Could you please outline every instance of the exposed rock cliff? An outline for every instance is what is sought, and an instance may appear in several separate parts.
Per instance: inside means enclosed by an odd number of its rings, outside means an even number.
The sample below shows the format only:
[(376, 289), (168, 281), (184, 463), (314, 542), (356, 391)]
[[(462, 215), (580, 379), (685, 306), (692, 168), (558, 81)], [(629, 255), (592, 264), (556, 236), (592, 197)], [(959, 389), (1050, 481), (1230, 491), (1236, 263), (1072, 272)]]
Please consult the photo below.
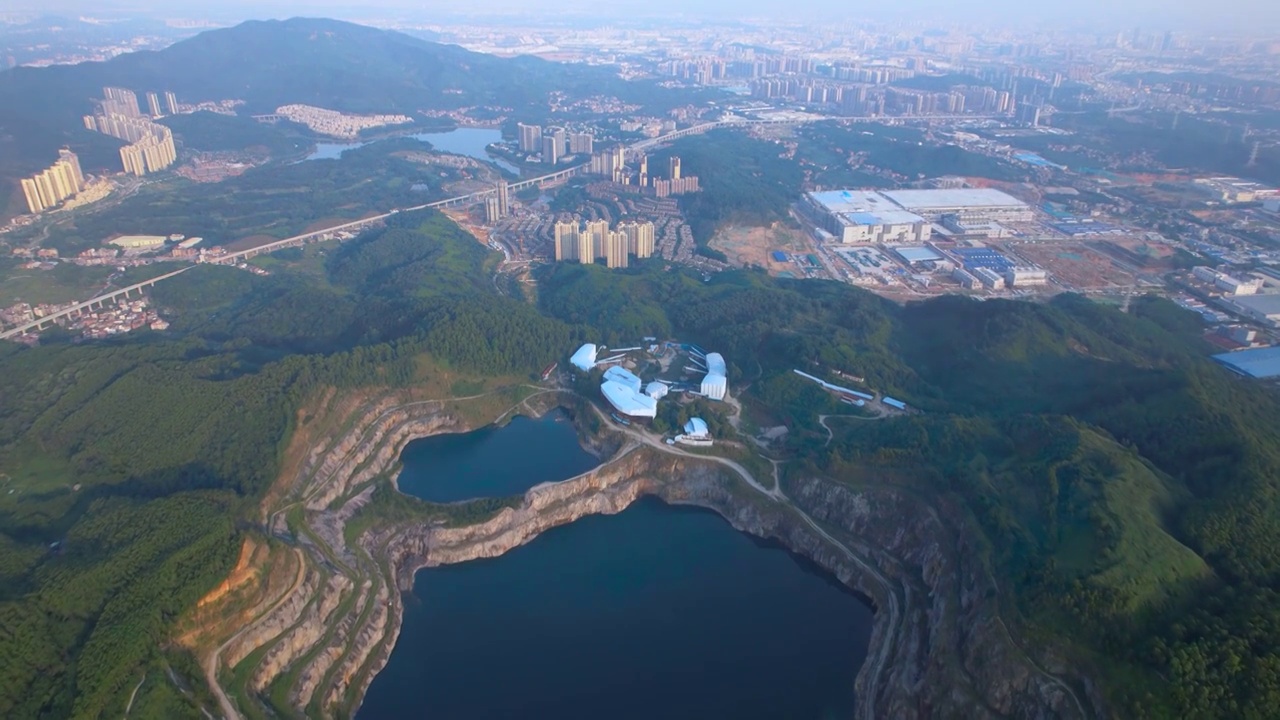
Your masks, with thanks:
[[(405, 442), (427, 433), (467, 430), (466, 423), (435, 404), (393, 409), (374, 403), (364, 408), (369, 423), (352, 423), (350, 436), (330, 443), (326, 452), (309, 458), (297, 486), (307, 508), (308, 541), (319, 564), (325, 555), (340, 558), (347, 587), (357, 587), (355, 601), (337, 609), (342, 586), (308, 575), (306, 597), (326, 587), (315, 604), (286, 602), (295, 622), (283, 623), (280, 612), (272, 613), (236, 647), (235, 657), (244, 659), (255, 646), (272, 645), (254, 672), (253, 688), (258, 691), (283, 678), (290, 664), (301, 664), (289, 693), (299, 708), (329, 716), (352, 715), (374, 675), (384, 666), (400, 629), (403, 591), (411, 589), (416, 569), (500, 555), (550, 529), (588, 515), (618, 513), (644, 494), (715, 510), (741, 531), (776, 540), (818, 564), (871, 600), (877, 609), (867, 660), (857, 679), (860, 718), (1002, 717), (1071, 718), (1101, 715), (1078, 680), (1052, 675), (1022, 652), (999, 617), (997, 587), (968, 538), (962, 515), (940, 501), (932, 505), (889, 487), (861, 491), (823, 478), (806, 478), (786, 488), (789, 502), (753, 490), (733, 469), (712, 460), (672, 455), (660, 448), (637, 446), (616, 433), (593, 439), (597, 452), (616, 452), (608, 463), (575, 479), (531, 488), (520, 507), (503, 510), (488, 521), (460, 528), (406, 524), (365, 530), (355, 547), (345, 547), (343, 527), (370, 492), (352, 493), (394, 463)], [(537, 413), (549, 403), (545, 400), (524, 406)]]

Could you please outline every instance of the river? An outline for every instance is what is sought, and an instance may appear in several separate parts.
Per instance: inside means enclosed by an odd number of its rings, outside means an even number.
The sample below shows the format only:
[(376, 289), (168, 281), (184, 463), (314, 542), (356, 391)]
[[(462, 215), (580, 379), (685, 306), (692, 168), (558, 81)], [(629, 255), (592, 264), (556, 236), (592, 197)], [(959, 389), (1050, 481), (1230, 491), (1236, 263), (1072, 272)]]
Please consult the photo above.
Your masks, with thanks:
[[(866, 653), (873, 618), (867, 606), (828, 575), (776, 545), (744, 536), (711, 511), (671, 506), (648, 497), (615, 516), (590, 516), (550, 531), (500, 557), (419, 571), (406, 605), (402, 630), (386, 668), (375, 678), (357, 716), (359, 720), (402, 718), (478, 719), (489, 718), (800, 718), (850, 717), (854, 704), (853, 681)], [(518, 418), (504, 428), (416, 441), (403, 453), (402, 489), (430, 499), (473, 497), (485, 487), (503, 495), (534, 484), (530, 471), (542, 481), (575, 475), (585, 458), (569, 422), (554, 415), (538, 420)], [(547, 477), (557, 467), (561, 477)]]
[[(516, 166), (502, 159), (490, 155), (486, 149), (488, 145), (501, 140), (501, 131), (495, 128), (460, 127), (450, 131), (417, 133), (402, 135), (430, 143), (435, 150), (468, 156), (498, 166), (511, 172), (518, 176), (520, 172)], [(303, 160), (330, 159), (339, 159), (343, 152), (363, 146), (375, 141), (348, 143), (317, 143), (315, 149)]]

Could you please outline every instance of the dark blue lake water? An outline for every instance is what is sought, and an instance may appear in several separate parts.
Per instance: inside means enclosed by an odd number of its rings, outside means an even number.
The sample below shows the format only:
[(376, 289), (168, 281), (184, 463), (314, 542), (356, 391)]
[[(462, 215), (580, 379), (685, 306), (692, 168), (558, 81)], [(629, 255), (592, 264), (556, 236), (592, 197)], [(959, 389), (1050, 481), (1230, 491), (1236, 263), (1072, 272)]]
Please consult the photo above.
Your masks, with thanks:
[[(358, 720), (526, 718), (573, 720), (676, 718), (818, 719), (850, 717), (854, 703), (853, 682), (867, 650), (872, 619), (869, 607), (826, 574), (779, 547), (739, 533), (714, 513), (642, 499), (617, 516), (591, 516), (552, 530), (498, 558), (420, 571), (406, 605), (403, 628), (387, 667), (373, 680)], [(403, 478), (453, 477), (441, 468), (466, 468), (471, 481), (422, 481), (432, 497), (475, 497), (482, 486), (507, 494), (529, 484), (525, 476), (530, 463), (546, 472), (559, 465), (568, 478), (584, 459), (568, 422), (520, 419), (505, 428), (417, 442), (405, 450)]]
[(537, 484), (568, 479), (595, 467), (600, 461), (579, 446), (575, 427), (563, 412), (555, 411), (537, 420), (518, 415), (502, 428), (490, 426), (469, 433), (439, 435), (410, 442), (401, 454), (403, 468), (397, 480), (401, 491), (434, 502), (452, 502), (481, 497), (496, 497), (520, 494)]

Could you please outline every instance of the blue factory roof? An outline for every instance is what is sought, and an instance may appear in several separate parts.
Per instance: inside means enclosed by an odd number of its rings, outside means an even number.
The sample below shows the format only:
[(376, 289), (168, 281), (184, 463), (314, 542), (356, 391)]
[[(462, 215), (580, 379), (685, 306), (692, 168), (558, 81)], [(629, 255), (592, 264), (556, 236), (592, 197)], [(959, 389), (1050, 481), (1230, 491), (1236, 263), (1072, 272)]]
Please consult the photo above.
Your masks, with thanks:
[(952, 189), (914, 189), (881, 191), (881, 195), (901, 207), (915, 212), (959, 208), (975, 209), (980, 208), (1013, 208), (1026, 207), (1025, 203), (1001, 191), (990, 188), (956, 188)]
[(780, 251), (773, 251), (772, 256), (773, 260), (779, 262), (787, 262), (787, 257), (785, 253)]
[(1280, 376), (1280, 346), (1268, 347), (1214, 355), (1213, 359), (1234, 371), (1247, 376), (1258, 378), (1267, 378)]
[(1004, 256), (989, 248), (965, 248), (952, 251), (962, 259), (966, 269), (972, 270), (981, 267), (985, 267), (998, 272), (1003, 272), (1014, 266), (1014, 263)]

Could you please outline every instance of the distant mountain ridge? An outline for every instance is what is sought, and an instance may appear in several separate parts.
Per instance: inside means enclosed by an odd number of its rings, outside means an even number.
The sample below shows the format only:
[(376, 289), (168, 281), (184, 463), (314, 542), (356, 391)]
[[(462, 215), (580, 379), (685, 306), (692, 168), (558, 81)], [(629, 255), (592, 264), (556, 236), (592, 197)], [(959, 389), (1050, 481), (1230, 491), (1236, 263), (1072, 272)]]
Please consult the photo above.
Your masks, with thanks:
[(303, 103), (349, 112), (389, 112), (421, 118), (419, 111), (489, 105), (530, 113), (546, 112), (545, 98), (552, 89), (583, 94), (644, 92), (644, 84), (624, 82), (608, 67), (559, 64), (531, 57), (501, 58), (415, 38), (401, 33), (327, 19), (296, 18), (282, 21), (250, 21), (230, 28), (208, 31), (159, 51), (126, 54), (105, 62), (43, 68), (17, 68), (0, 74), (0, 213), (3, 217), (5, 184), (14, 188), (14, 179), (48, 165), (61, 145), (90, 147), (101, 140), (82, 128), (81, 117), (94, 109), (91, 99), (101, 97), (103, 86), (122, 86), (140, 93), (174, 91), (181, 102), (228, 99), (244, 99), (243, 113), (267, 113), (284, 104)]
[(262, 113), (286, 103), (312, 103), (347, 111), (411, 111), (424, 108), (457, 107), (494, 102), (517, 107), (543, 97), (549, 82), (574, 84), (605, 81), (614, 75), (606, 69), (562, 65), (528, 57), (507, 59), (472, 52), (458, 46), (437, 44), (395, 32), (327, 19), (296, 18), (282, 21), (250, 21), (230, 28), (207, 31), (157, 52), (128, 53), (106, 62), (44, 68), (20, 68), (0, 81), (0, 98), (8, 107), (0, 111), (0, 122), (32, 114), (10, 104), (25, 104), (38, 111), (60, 111), (64, 116), (89, 112), (89, 98), (100, 96), (103, 85), (119, 85), (139, 92), (173, 90), (182, 100), (245, 99), (247, 112)]

